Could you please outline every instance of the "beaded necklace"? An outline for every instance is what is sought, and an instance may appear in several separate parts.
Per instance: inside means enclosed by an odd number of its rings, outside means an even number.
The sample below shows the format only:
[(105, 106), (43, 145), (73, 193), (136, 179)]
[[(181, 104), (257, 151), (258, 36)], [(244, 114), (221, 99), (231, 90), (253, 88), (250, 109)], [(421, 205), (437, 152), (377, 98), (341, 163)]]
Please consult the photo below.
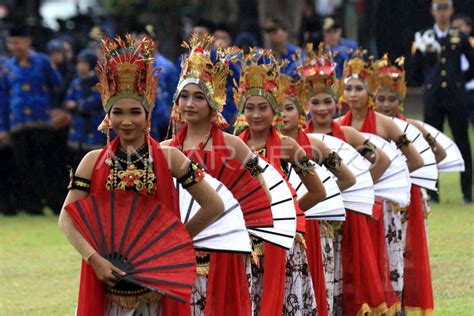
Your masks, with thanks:
[[(117, 189), (126, 190), (131, 190), (143, 193), (150, 194), (156, 190), (156, 176), (150, 163), (148, 152), (148, 148), (145, 143), (132, 154), (127, 153), (120, 148), (116, 155), (112, 156), (112, 163), (106, 183), (106, 187), (109, 191)], [(120, 157), (120, 155), (126, 155), (126, 159)], [(132, 159), (132, 156), (137, 156), (137, 159)]]

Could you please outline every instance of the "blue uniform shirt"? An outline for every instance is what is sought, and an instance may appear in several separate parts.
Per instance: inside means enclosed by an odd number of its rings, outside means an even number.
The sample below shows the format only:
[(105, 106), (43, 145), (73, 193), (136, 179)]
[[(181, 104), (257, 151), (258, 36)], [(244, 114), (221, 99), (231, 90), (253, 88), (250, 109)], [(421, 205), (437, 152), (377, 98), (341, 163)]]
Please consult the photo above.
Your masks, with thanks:
[(8, 96), (8, 92), (6, 84), (6, 75), (5, 77), (6, 72), (5, 63), (7, 59), (6, 57), (0, 55), (0, 132), (7, 132), (9, 129), (9, 121), (8, 114), (9, 112), (8, 107), (9, 107), (8, 103), (9, 99)]
[(286, 66), (281, 69), (281, 73), (285, 74), (286, 75), (290, 75), (296, 71), (297, 64), (296, 63), (293, 58), (293, 57), (300, 48), (298, 46), (288, 43), (286, 43), (286, 52), (282, 54), (275, 54), (274, 52), (275, 57), (282, 60), (288, 60), (288, 65)]
[(49, 124), (50, 118), (48, 113), (54, 106), (54, 90), (59, 91), (62, 81), (59, 73), (52, 66), (47, 56), (43, 54), (31, 51), (28, 56), (30, 64), (28, 67), (21, 67), (15, 57), (10, 58), (5, 64), (6, 70), (4, 78), (9, 97), (9, 122), (11, 130), (18, 130), (24, 127), (31, 126), (44, 126)]
[(158, 74), (159, 77), (157, 98), (155, 104), (155, 108), (152, 117), (152, 129), (151, 133), (153, 137), (160, 139), (166, 135), (159, 135), (160, 129), (166, 129), (169, 123), (171, 110), (173, 102), (173, 97), (179, 78), (179, 74), (174, 64), (168, 59), (159, 53), (156, 53), (154, 65), (154, 69), (161, 68), (161, 70)]
[(94, 147), (100, 147), (105, 144), (105, 136), (96, 129), (102, 121), (104, 116), (101, 100), (101, 96), (95, 85), (97, 81), (95, 73), (94, 77), (86, 79), (81, 78), (77, 78), (72, 81), (68, 89), (65, 97), (65, 101), (72, 101), (77, 104), (75, 109), (71, 111), (72, 119), (72, 123), (69, 130), (68, 141), (69, 145), (74, 146), (82, 146), (86, 149), (91, 149)]

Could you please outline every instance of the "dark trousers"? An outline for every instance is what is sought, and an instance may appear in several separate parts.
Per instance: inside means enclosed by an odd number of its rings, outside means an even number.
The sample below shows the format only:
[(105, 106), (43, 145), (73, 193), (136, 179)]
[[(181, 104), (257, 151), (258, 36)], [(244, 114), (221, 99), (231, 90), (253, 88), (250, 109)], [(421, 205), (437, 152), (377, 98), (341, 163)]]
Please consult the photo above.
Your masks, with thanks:
[(456, 144), (459, 148), (465, 163), (465, 171), (461, 173), (461, 186), (463, 195), (465, 199), (472, 199), (472, 160), (468, 130), (469, 122), (468, 124), (469, 113), (466, 101), (466, 94), (464, 90), (457, 93), (450, 93), (442, 91), (428, 96), (424, 95), (424, 121), (443, 132), (444, 121), (446, 116)]
[(470, 123), (474, 128), (474, 89), (472, 90), (468, 90), (467, 105), (468, 103), (469, 119)]
[(12, 149), (17, 167), (17, 173), (20, 184), (19, 186), (21, 198), (19, 201), (20, 207), (33, 214), (41, 214), (44, 206), (48, 206), (52, 208), (53, 212), (59, 213), (67, 191), (67, 170), (65, 165), (65, 161), (67, 153), (66, 140), (66, 135), (62, 132), (55, 132), (51, 130), (43, 128), (31, 128), (18, 131), (11, 134)]
[(15, 172), (16, 166), (11, 148), (11, 146), (0, 146), (0, 209), (0, 213), (11, 215), (16, 214), (17, 210), (16, 202), (18, 197), (15, 196), (15, 194), (18, 190), (18, 185)]

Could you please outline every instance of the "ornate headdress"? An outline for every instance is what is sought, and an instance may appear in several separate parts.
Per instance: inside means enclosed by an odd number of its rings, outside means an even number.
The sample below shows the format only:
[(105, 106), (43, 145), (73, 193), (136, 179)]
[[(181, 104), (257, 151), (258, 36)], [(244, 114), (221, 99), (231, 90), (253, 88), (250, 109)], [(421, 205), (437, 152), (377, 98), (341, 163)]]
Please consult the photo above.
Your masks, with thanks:
[(351, 79), (359, 79), (364, 83), (367, 90), (371, 95), (374, 92), (375, 86), (375, 76), (373, 66), (373, 60), (372, 56), (368, 62), (363, 59), (363, 55), (367, 52), (359, 50), (356, 50), (353, 54), (353, 58), (349, 59), (344, 65), (343, 76), (343, 81), (341, 85), (345, 84)]
[(344, 108), (347, 104), (347, 103), (343, 94), (344, 86), (352, 79), (357, 79), (361, 80), (369, 94), (368, 106), (372, 109), (375, 108), (374, 103), (373, 97), (376, 87), (376, 76), (374, 68), (374, 60), (371, 56), (368, 61), (363, 60), (363, 56), (366, 52), (359, 49), (353, 52), (353, 57), (344, 63), (343, 77), (339, 84), (339, 105)]
[[(146, 37), (139, 41), (134, 40), (130, 34), (125, 34), (125, 41), (118, 36), (113, 40), (106, 38), (102, 39), (104, 56), (104, 61), (96, 65), (96, 70), (99, 80), (97, 86), (100, 93), (104, 110), (107, 114), (98, 129), (106, 134), (108, 148), (105, 163), (112, 167), (112, 154), (110, 146), (110, 130), (111, 126), (108, 115), (114, 103), (121, 98), (132, 98), (139, 101), (147, 112), (151, 113), (155, 105), (158, 78), (155, 75), (156, 71), (153, 69), (154, 59), (154, 42)], [(149, 126), (145, 131), (144, 135), (149, 147), (149, 162), (153, 161), (152, 153), (150, 143)], [(148, 123), (150, 125), (151, 115), (148, 115)]]
[(300, 77), (296, 75), (292, 76), (281, 74), (280, 77), (280, 85), (283, 92), (285, 98), (289, 98), (293, 102), (296, 107), (299, 114), (299, 120), (298, 127), (302, 129), (306, 127), (306, 121), (307, 103), (304, 102), (307, 100), (307, 92), (303, 88), (303, 83)]
[(330, 52), (324, 52), (324, 43), (320, 44), (317, 54), (313, 49), (313, 43), (308, 43), (306, 47), (304, 60), (302, 61), (301, 65), (297, 67), (298, 74), (299, 74), (303, 83), (302, 92), (301, 96), (304, 98), (300, 101), (307, 106), (310, 98), (317, 94), (324, 93), (328, 93), (335, 99), (337, 99), (338, 89), (338, 82), (335, 70), (336, 65), (333, 60)]
[(181, 116), (178, 107), (177, 100), (183, 88), (187, 85), (192, 83), (198, 85), (202, 90), (211, 108), (217, 112), (213, 123), (220, 127), (225, 127), (228, 125), (221, 113), (226, 103), (226, 86), (227, 76), (232, 73), (229, 67), (229, 61), (230, 55), (226, 50), (218, 49), (216, 53), (216, 60), (213, 62), (211, 58), (210, 46), (215, 39), (211, 36), (202, 37), (197, 34), (193, 34), (189, 43), (183, 42), (182, 46), (190, 50), (189, 54), (184, 57), (181, 63), (181, 73), (178, 85), (174, 97), (174, 103), (171, 118), (177, 122), (181, 122)]
[(118, 36), (113, 40), (106, 38), (102, 39), (104, 55), (104, 61), (98, 64), (96, 69), (99, 80), (98, 89), (101, 93), (102, 103), (104, 109), (107, 114), (110, 110), (114, 102), (122, 98), (132, 98), (140, 101), (146, 111), (150, 113), (154, 109), (156, 96), (158, 80), (153, 69), (154, 57), (154, 42), (145, 38), (139, 41), (134, 40), (130, 34), (126, 34), (125, 41)]
[(374, 66), (375, 72), (376, 84), (374, 94), (376, 95), (379, 91), (383, 90), (387, 90), (396, 94), (401, 101), (405, 98), (407, 90), (405, 79), (404, 61), (404, 57), (400, 57), (395, 60), (395, 65), (391, 64), (387, 54), (380, 60), (376, 61)]
[(271, 51), (262, 49), (252, 48), (248, 54), (244, 54), (241, 59), (241, 70), (239, 83), (234, 82), (234, 102), (238, 106), (239, 114), (234, 126), (238, 128), (243, 128), (247, 126), (245, 118), (243, 114), (246, 101), (250, 96), (262, 96), (266, 98), (270, 104), (275, 114), (276, 119), (273, 124), (280, 124), (278, 118), (281, 117), (280, 110), (280, 106), (283, 100), (284, 94), (280, 86), (280, 69), (283, 65), (277, 62)]

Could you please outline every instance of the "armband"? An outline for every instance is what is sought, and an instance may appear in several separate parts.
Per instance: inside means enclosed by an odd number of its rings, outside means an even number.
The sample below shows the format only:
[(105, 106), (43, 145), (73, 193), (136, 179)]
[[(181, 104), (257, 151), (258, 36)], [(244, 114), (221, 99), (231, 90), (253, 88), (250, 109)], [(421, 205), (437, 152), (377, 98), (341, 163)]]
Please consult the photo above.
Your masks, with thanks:
[(199, 182), (203, 179), (205, 174), (204, 170), (200, 167), (198, 163), (191, 161), (189, 164), (188, 168), (188, 172), (177, 180), (182, 186), (185, 190), (186, 189)]
[(326, 168), (334, 170), (340, 167), (342, 160), (340, 156), (335, 152), (331, 152), (328, 156), (328, 157), (324, 159), (323, 164)]
[(364, 142), (363, 147), (360, 151), (360, 154), (365, 157), (366, 154), (368, 153), (375, 154), (376, 150), (377, 149), (375, 145), (368, 140), (370, 139), (368, 139)]
[(395, 143), (396, 143), (397, 148), (400, 149), (407, 146), (411, 143), (408, 139), (406, 135), (407, 134), (403, 134), (401, 135), (400, 135), (398, 139), (397, 139)]
[(304, 157), (294, 164), (292, 165), (295, 172), (303, 177), (304, 177), (308, 174), (314, 174), (315, 164), (310, 161), (308, 156), (304, 156)]
[(70, 170), (70, 175), (69, 173), (70, 180), (68, 185), (67, 188), (69, 190), (75, 189), (83, 191), (89, 193), (90, 191), (91, 181), (88, 179), (76, 176), (73, 172), (72, 167)]
[(259, 159), (257, 155), (253, 156), (255, 157), (249, 159), (245, 164), (245, 168), (249, 171), (252, 177), (255, 177), (262, 173), (263, 173), (264, 169), (260, 167), (258, 163)]

